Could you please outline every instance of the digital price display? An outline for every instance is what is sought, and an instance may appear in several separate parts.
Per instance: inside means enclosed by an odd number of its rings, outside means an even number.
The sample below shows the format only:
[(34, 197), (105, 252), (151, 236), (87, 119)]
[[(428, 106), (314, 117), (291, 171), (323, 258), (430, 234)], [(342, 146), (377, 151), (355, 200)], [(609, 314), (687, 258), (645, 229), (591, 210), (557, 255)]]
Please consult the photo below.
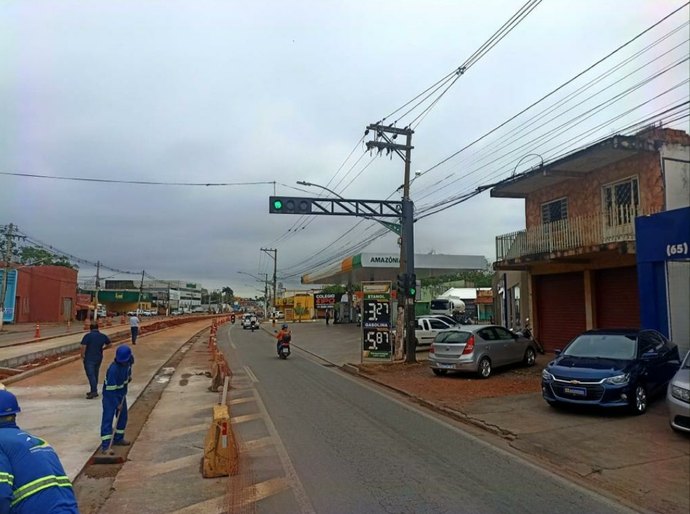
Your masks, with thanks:
[(362, 283), (363, 290), (362, 313), (363, 344), (362, 349), (363, 358), (378, 359), (390, 359), (392, 355), (392, 338), (390, 330), (391, 325), (390, 282)]

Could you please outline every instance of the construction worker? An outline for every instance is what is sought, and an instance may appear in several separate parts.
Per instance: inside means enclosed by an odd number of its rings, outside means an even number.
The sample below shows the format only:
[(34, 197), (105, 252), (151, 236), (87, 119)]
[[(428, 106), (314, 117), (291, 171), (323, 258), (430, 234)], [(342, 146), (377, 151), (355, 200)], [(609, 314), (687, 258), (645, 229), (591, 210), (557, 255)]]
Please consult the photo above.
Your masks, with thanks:
[(97, 390), (99, 372), (103, 357), (103, 349), (110, 347), (111, 342), (107, 335), (100, 332), (97, 323), (90, 323), (90, 332), (84, 336), (81, 342), (81, 356), (88, 381), (90, 386), (90, 390), (86, 395), (87, 400), (99, 397)]
[[(114, 446), (127, 446), (131, 443), (123, 438), (127, 422), (127, 406), (126, 397), (128, 385), (131, 380), (131, 368), (134, 362), (134, 358), (130, 346), (122, 345), (117, 348), (114, 361), (110, 365), (107, 371), (102, 391), (102, 402), (103, 408), (101, 428), (101, 453), (109, 453), (111, 441)], [(117, 421), (115, 433), (113, 439), (112, 426), (113, 420), (117, 415)]]
[(16, 424), (16, 415), (21, 411), (16, 396), (10, 392), (0, 388), (0, 514), (33, 514), (46, 513), (79, 514), (78, 506), (71, 483), (54, 449), (45, 441), (20, 429)]

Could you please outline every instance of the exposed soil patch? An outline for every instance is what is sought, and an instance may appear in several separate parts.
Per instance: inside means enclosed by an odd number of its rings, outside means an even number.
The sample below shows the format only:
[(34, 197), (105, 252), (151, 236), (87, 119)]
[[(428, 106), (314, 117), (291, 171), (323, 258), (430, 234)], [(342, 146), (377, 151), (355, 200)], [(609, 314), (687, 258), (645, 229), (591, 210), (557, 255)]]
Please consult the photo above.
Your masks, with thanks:
[(462, 373), (452, 373), (439, 377), (435, 376), (426, 362), (410, 364), (401, 363), (387, 364), (364, 364), (359, 366), (360, 373), (416, 397), (420, 397), (444, 407), (459, 410), (473, 402), (482, 399), (540, 392), (540, 373), (549, 357), (539, 356), (536, 365), (530, 368), (516, 367), (495, 370), (493, 375), (488, 379), (480, 379), (477, 375)]

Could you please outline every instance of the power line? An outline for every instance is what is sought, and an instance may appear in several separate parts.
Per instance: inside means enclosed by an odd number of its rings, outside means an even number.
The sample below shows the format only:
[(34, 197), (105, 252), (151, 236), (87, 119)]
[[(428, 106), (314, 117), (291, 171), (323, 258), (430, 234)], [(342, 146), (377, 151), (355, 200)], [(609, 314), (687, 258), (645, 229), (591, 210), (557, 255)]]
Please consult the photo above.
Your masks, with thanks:
[(551, 96), (594, 68), (656, 27), (678, 12), (688, 6), (690, 2), (687, 2), (679, 7), (629, 40), (621, 45), (611, 52), (551, 91), (519, 112), (462, 148), (422, 172), (421, 176), (435, 169), (475, 144), (487, 137)]
[(240, 186), (263, 185), (275, 185), (275, 181), (236, 182), (206, 183), (182, 182), (154, 181), (129, 180), (113, 179), (107, 179), (83, 177), (56, 176), (36, 174), (8, 172), (0, 172), (0, 175), (13, 176), (32, 178), (39, 178), (56, 180), (101, 183), (109, 183), (139, 185), (172, 186), (203, 187), (219, 187)]

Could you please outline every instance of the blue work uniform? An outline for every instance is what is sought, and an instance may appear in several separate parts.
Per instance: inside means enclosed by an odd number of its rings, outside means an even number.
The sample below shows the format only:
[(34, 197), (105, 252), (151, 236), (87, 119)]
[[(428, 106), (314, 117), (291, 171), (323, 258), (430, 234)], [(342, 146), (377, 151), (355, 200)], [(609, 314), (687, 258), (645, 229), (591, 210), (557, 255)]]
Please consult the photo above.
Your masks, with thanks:
[(97, 392), (98, 376), (103, 357), (103, 351), (104, 347), (109, 346), (111, 342), (108, 336), (98, 331), (98, 329), (93, 329), (82, 338), (81, 345), (85, 346), (84, 359), (84, 367), (90, 386), (90, 392), (95, 396)]
[(107, 371), (102, 391), (102, 400), (103, 410), (101, 428), (101, 448), (106, 449), (109, 447), (111, 438), (113, 438), (112, 429), (112, 422), (117, 413), (117, 409), (121, 408), (122, 410), (118, 419), (114, 436), (114, 443), (123, 439), (128, 417), (126, 397), (129, 382), (131, 381), (131, 368), (134, 361), (133, 356), (128, 363), (124, 363), (112, 362)]
[(79, 514), (78, 506), (71, 483), (54, 449), (45, 441), (21, 430), (16, 424), (13, 417), (10, 421), (0, 422), (0, 514), (37, 514), (41, 513), (62, 514)]

